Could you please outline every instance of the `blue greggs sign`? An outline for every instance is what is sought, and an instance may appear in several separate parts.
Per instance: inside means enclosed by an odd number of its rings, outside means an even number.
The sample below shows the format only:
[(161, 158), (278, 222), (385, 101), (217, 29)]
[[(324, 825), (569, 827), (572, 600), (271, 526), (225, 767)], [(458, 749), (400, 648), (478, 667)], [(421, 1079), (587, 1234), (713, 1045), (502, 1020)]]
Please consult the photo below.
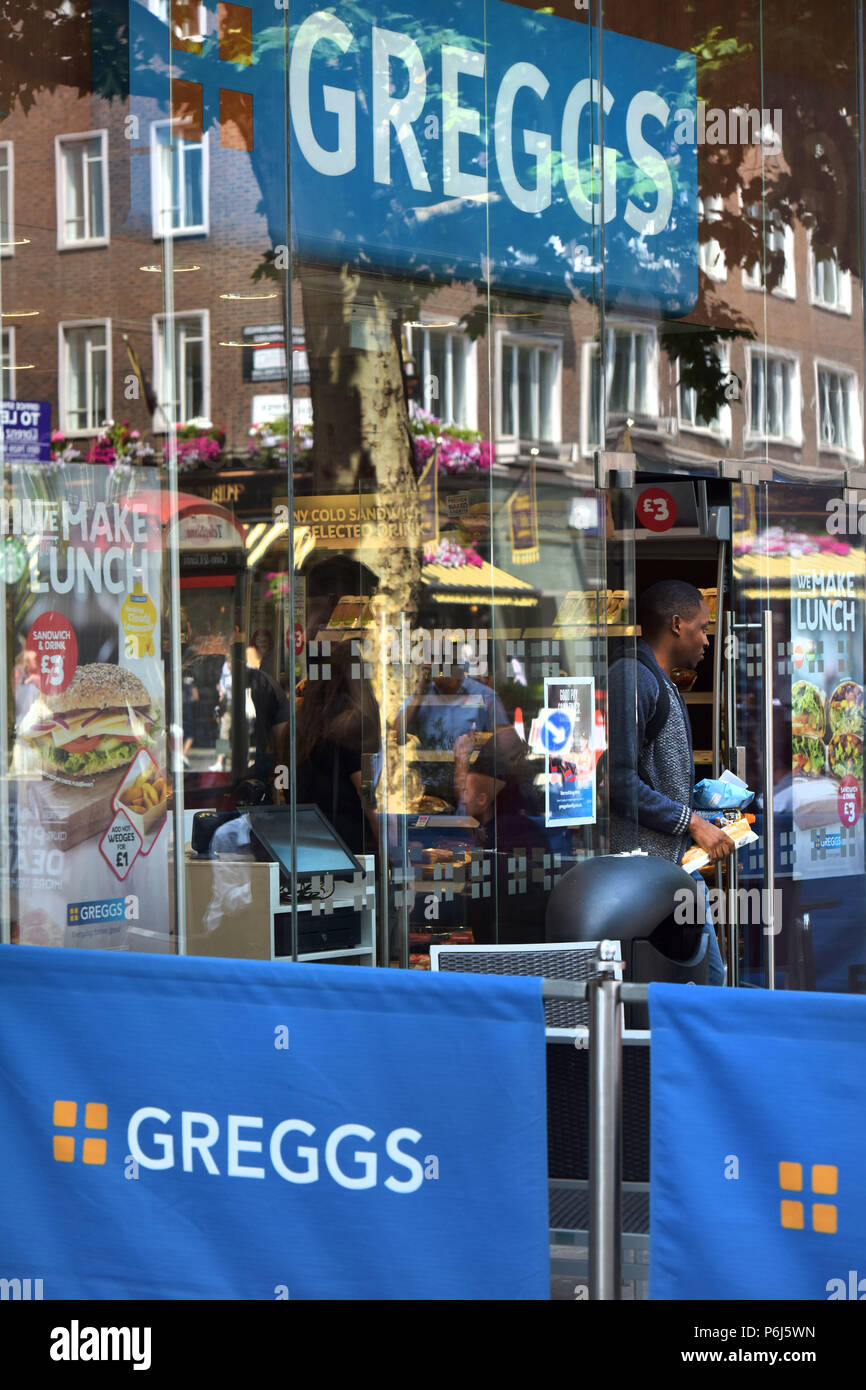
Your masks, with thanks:
[[(292, 1), (289, 21), (290, 208), (295, 248), (305, 257), (382, 269), (424, 280), (470, 279), (532, 294), (573, 294), (659, 308), (673, 316), (689, 312), (697, 297), (697, 156), (695, 146), (676, 142), (677, 122), (697, 111), (694, 56), (611, 32), (604, 36), (604, 77), (598, 81), (595, 33), (589, 26), (493, 0), (469, 2), (410, 0), (396, 11), (373, 11), (354, 3), (318, 8), (313, 0)], [(279, 12), (264, 0), (223, 9), (250, 12), (250, 61), (226, 61), (213, 15), (199, 52), (172, 52), (173, 77), (205, 88), (204, 129), (220, 122), (219, 90), (243, 91), (252, 97), (252, 148), (237, 157), (251, 160), (274, 242), (285, 224), (285, 55)], [(167, 28), (133, 0), (131, 93), (168, 102), (169, 67), (149, 60), (149, 44), (166, 49)]]

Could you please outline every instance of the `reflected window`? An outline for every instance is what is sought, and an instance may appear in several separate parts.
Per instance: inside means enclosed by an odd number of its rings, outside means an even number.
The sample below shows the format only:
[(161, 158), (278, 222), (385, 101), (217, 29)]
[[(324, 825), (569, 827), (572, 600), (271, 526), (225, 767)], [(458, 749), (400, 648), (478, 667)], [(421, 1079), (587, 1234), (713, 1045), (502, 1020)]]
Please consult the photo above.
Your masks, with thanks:
[(474, 430), (477, 420), (477, 399), (474, 346), (463, 334), (432, 325), (412, 325), (407, 330), (408, 355), (414, 362), (420, 381), (420, 393), (424, 408), (444, 423)]
[[(779, 251), (784, 254), (784, 267), (782, 276), (772, 292), (779, 297), (794, 298), (796, 294), (796, 281), (794, 255), (794, 235), (792, 227), (782, 224), (774, 213), (765, 211), (756, 203), (747, 208), (747, 215), (755, 222), (763, 225), (765, 254), (766, 260)], [(748, 269), (743, 271), (743, 285), (749, 289), (762, 290), (764, 286), (764, 265), (759, 259)]]
[(857, 378), (855, 373), (843, 369), (824, 367), (816, 364), (817, 378), (817, 394), (818, 440), (820, 448), (837, 450), (862, 456), (862, 443)]
[(749, 432), (753, 437), (799, 444), (802, 440), (801, 407), (799, 364), (796, 358), (785, 355), (752, 351), (748, 355), (750, 378), (750, 399)]
[[(731, 439), (731, 411), (729, 405), (717, 406), (715, 411), (709, 418), (698, 409), (698, 393), (696, 388), (679, 383), (678, 390), (679, 424), (682, 429), (698, 433), (708, 433), (716, 437)], [(716, 358), (720, 375), (724, 376), (729, 370), (727, 357), (723, 355), (720, 359)]]
[(585, 344), (583, 379), (583, 427), (586, 450), (604, 446), (605, 424), (603, 416), (656, 421), (658, 414), (658, 372), (655, 330), (618, 326), (607, 330), (604, 392), (601, 388), (599, 344)]
[(13, 241), (14, 237), (13, 188), (13, 147), (11, 142), (1, 142), (0, 147), (0, 255), (12, 255), (14, 251)]
[(171, 317), (158, 315), (155, 320), (155, 338), (156, 390), (164, 428), (198, 419), (210, 418), (210, 399), (207, 311)]
[[(711, 239), (699, 241), (698, 258), (700, 269), (714, 281), (723, 281), (728, 277), (723, 251), (718, 241)], [(723, 199), (717, 195), (710, 195), (698, 199), (698, 212), (699, 220), (709, 224), (720, 221), (723, 213)]]
[(60, 429), (66, 434), (96, 432), (111, 414), (110, 355), (110, 321), (105, 320), (93, 323), (60, 324)]
[(498, 430), (500, 438), (555, 443), (560, 439), (560, 399), (561, 343), (528, 342), (522, 338), (500, 335), (500, 385)]
[(809, 256), (810, 266), (810, 289), (812, 303), (821, 307), (847, 314), (851, 314), (851, 279), (850, 272), (842, 270), (835, 255), (826, 259), (817, 259), (810, 244)]
[(0, 397), (3, 401), (16, 399), (15, 393), (14, 348), (14, 328), (3, 328), (0, 332)]
[(153, 235), (157, 237), (172, 235), (206, 234), (208, 230), (208, 149), (206, 133), (200, 141), (185, 140), (174, 130), (170, 121), (155, 123), (152, 128), (151, 162)]
[(58, 248), (76, 248), (107, 243), (109, 239), (108, 200), (108, 163), (107, 130), (77, 135), (56, 137), (56, 156), (58, 236)]

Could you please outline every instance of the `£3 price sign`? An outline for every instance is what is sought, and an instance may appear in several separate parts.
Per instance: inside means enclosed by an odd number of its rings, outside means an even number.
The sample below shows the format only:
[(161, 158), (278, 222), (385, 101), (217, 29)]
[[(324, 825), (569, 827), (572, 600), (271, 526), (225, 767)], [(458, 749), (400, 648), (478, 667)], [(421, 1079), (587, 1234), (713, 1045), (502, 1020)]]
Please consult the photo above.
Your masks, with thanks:
[(76, 635), (70, 621), (57, 611), (50, 610), (35, 620), (29, 631), (26, 644), (27, 650), (36, 654), (36, 675), (41, 693), (49, 695), (59, 695), (69, 686), (77, 667), (78, 652)]
[(649, 530), (656, 532), (662, 532), (670, 528), (675, 524), (677, 513), (676, 503), (669, 492), (659, 487), (650, 487), (642, 490), (637, 499), (636, 512), (638, 521)]

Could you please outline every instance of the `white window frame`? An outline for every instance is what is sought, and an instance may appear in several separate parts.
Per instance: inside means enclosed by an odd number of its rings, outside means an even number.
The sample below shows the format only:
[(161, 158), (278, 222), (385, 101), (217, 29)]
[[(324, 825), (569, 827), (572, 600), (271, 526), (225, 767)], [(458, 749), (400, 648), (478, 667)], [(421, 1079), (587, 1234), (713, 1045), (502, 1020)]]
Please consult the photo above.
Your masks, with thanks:
[[(543, 447), (550, 448), (562, 442), (562, 366), (563, 342), (561, 338), (553, 335), (524, 335), (518, 332), (501, 329), (496, 335), (495, 385), (496, 391), (496, 408), (495, 417), (496, 441), (512, 448), (517, 453), (522, 441)], [(554, 366), (552, 389), (551, 412), (553, 424), (553, 439), (527, 438), (516, 433), (504, 434), (503, 427), (503, 350), (504, 346), (552, 351)], [(512, 399), (513, 414), (519, 430), (519, 401)]]
[[(744, 443), (774, 443), (797, 447), (804, 443), (802, 419), (803, 411), (803, 397), (799, 355), (794, 352), (769, 346), (765, 348), (746, 346), (746, 416), (744, 424)], [(752, 415), (751, 411), (753, 362), (759, 356), (766, 363), (768, 359), (781, 360), (790, 364), (793, 370), (793, 389), (792, 393), (795, 435), (771, 436), (762, 430), (754, 430), (751, 425)]]
[[(80, 133), (59, 135), (55, 137), (55, 167), (57, 222), (57, 250), (62, 251), (74, 251), (109, 245), (110, 239), (110, 203), (108, 145), (108, 131), (104, 128)], [(65, 191), (66, 187), (64, 151), (74, 144), (96, 139), (100, 140), (100, 164), (105, 231), (103, 236), (84, 238), (70, 241), (66, 239)]]
[[(858, 373), (849, 366), (818, 358), (814, 361), (815, 385), (815, 411), (816, 439), (818, 451), (845, 457), (863, 459), (863, 437), (861, 399)], [(851, 384), (850, 397), (850, 420), (853, 443), (850, 448), (824, 442), (821, 437), (821, 389), (820, 380), (822, 372), (831, 372), (848, 380)]]
[[(9, 400), (16, 399), (16, 386), (15, 377), (16, 367), (15, 328), (11, 326), (0, 328), (0, 399)], [(5, 349), (8, 353), (9, 363), (7, 370), (9, 382), (9, 395), (4, 395), (2, 388), (2, 358)]]
[(112, 418), (113, 383), (112, 368), (112, 349), (111, 318), (97, 318), (84, 320), (64, 321), (58, 324), (58, 381), (59, 427), (64, 435), (71, 438), (85, 438), (99, 433), (104, 420), (98, 420), (91, 426), (80, 428), (67, 428), (67, 350), (66, 333), (71, 330), (86, 328), (102, 328), (105, 334), (106, 356), (106, 418)]
[[(730, 405), (720, 406), (717, 426), (702, 426), (691, 422), (684, 416), (682, 406), (684, 386), (677, 380), (676, 389), (678, 430), (703, 437), (730, 442), (732, 437), (732, 414)], [(730, 374), (729, 352), (723, 348), (718, 354), (722, 373)]]
[(171, 210), (160, 208), (162, 152), (171, 147), (158, 144), (157, 132), (160, 128), (171, 127), (174, 122), (170, 119), (152, 122), (150, 152), (152, 234), (155, 240), (163, 240), (168, 237), (175, 239), (209, 234), (209, 151), (208, 132), (203, 132), (201, 142), (188, 142), (178, 139), (172, 148), (182, 160), (185, 146), (192, 143), (202, 151), (202, 201), (203, 223), (183, 227), (161, 226), (162, 212)]
[[(698, 241), (698, 261), (700, 270), (711, 280), (718, 283), (727, 281), (727, 267), (723, 250), (714, 239), (706, 242)], [(709, 224), (721, 220), (724, 212), (724, 199), (718, 195), (708, 195), (708, 197), (698, 199), (698, 211), (699, 219)], [(717, 254), (710, 260), (710, 254), (714, 246)]]
[(851, 272), (840, 270), (836, 259), (837, 270), (841, 291), (841, 299), (835, 303), (831, 303), (817, 296), (815, 286), (815, 280), (817, 264), (812, 245), (812, 235), (809, 236), (807, 257), (808, 263), (808, 288), (809, 302), (813, 306), (833, 313), (851, 317), (852, 310)]
[[(638, 321), (618, 321), (608, 324), (606, 329), (607, 339), (605, 357), (604, 400), (604, 420), (618, 422), (633, 418), (637, 427), (657, 424), (659, 413), (659, 352), (657, 328), (653, 325)], [(648, 378), (648, 397), (646, 409), (642, 412), (625, 410), (611, 413), (609, 408), (610, 394), (613, 382), (614, 348), (615, 337), (622, 334), (639, 335), (649, 338), (650, 346), (647, 362)], [(597, 443), (590, 438), (593, 401), (591, 386), (592, 375), (591, 366), (593, 358), (600, 355), (600, 344), (596, 338), (584, 342), (582, 346), (580, 426), (583, 453), (588, 454), (605, 447), (605, 439)]]
[(0, 257), (14, 256), (15, 250), (14, 242), (15, 238), (14, 176), (14, 147), (12, 141), (2, 141), (0, 145), (0, 149), (6, 153), (7, 169), (6, 179), (7, 188), (8, 242), (4, 243), (0, 236)]
[(186, 423), (187, 415), (172, 422), (162, 409), (162, 401), (168, 394), (165, 388), (164, 358), (162, 348), (164, 327), (169, 324), (173, 325), (179, 320), (198, 318), (201, 322), (202, 344), (203, 405), (202, 414), (204, 418), (211, 419), (211, 377), (209, 311), (205, 309), (177, 311), (172, 314), (154, 314), (152, 321), (152, 341), (154, 372), (154, 386), (159, 404), (154, 416), (153, 430), (159, 433), (168, 433), (174, 425)]
[[(411, 349), (420, 387), (419, 398), (424, 409), (429, 411), (444, 424), (474, 430), (478, 428), (477, 352), (476, 345), (461, 328), (450, 323), (446, 325), (434, 317), (423, 316), (421, 320), (409, 327), (407, 347)], [(456, 422), (427, 403), (425, 388), (429, 352), (427, 335), (432, 330), (438, 330), (448, 338), (460, 342), (465, 378), (465, 420)], [(452, 341), (450, 356), (450, 368), (453, 381), (453, 364), (454, 346)], [(420, 357), (415, 349), (419, 346), (423, 347)], [(449, 364), (446, 360), (446, 371)]]
[[(781, 229), (783, 237), (785, 261), (785, 269), (780, 283), (772, 290), (772, 294), (777, 297), (792, 300), (796, 299), (796, 274), (794, 230), (790, 225), (784, 225)], [(764, 293), (763, 260), (758, 258), (752, 269), (742, 269), (742, 284), (745, 289), (754, 292)], [(764, 248), (766, 251), (766, 239), (768, 224), (764, 221)], [(777, 233), (780, 229), (771, 224), (768, 229)]]

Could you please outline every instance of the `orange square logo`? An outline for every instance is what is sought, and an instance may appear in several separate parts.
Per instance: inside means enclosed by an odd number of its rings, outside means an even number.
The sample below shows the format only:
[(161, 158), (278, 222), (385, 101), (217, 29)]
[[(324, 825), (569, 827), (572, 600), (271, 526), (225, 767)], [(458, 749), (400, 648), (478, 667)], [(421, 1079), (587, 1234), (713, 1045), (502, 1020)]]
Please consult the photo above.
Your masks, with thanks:
[(782, 1190), (801, 1191), (803, 1184), (802, 1164), (791, 1162), (779, 1162), (779, 1183)]
[(85, 1127), (91, 1129), (98, 1129), (102, 1130), (107, 1128), (107, 1105), (103, 1103), (96, 1103), (90, 1102), (86, 1104), (85, 1117)]
[(812, 1192), (824, 1195), (835, 1195), (838, 1190), (838, 1168), (834, 1165), (815, 1164), (812, 1168)]
[(53, 1115), (53, 1123), (55, 1127), (69, 1128), (75, 1127), (77, 1120), (77, 1102), (56, 1100), (54, 1104)]
[(65, 1136), (55, 1135), (53, 1139), (53, 1149), (55, 1161), (64, 1162), (74, 1162), (75, 1141), (74, 1136)]
[(833, 1234), (837, 1233), (837, 1209), (835, 1205), (815, 1203), (812, 1208), (812, 1226), (814, 1231), (822, 1233)]
[(83, 1139), (82, 1160), (85, 1164), (104, 1165), (106, 1161), (106, 1141), (102, 1139), (88, 1138)]
[(781, 1226), (788, 1229), (804, 1229), (804, 1212), (802, 1202), (789, 1200), (781, 1200)]

